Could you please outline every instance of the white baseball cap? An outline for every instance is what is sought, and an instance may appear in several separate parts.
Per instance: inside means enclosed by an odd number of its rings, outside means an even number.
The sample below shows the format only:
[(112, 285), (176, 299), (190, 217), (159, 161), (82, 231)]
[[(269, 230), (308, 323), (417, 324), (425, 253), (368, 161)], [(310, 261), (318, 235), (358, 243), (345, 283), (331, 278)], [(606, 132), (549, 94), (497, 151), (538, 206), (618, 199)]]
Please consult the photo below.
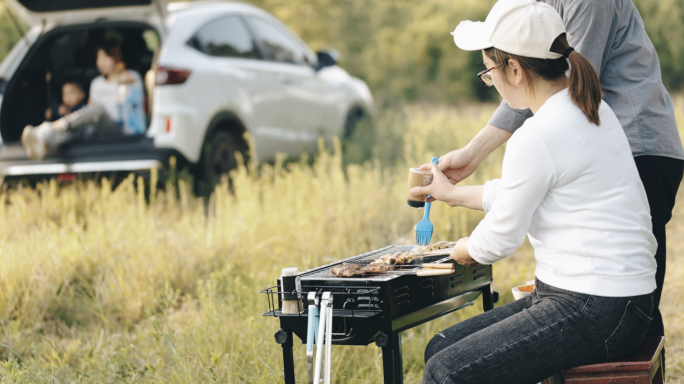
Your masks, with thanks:
[(493, 47), (511, 54), (525, 57), (545, 59), (554, 59), (561, 58), (561, 54), (549, 51), (556, 37), (566, 32), (564, 24), (558, 12), (550, 5), (534, 0), (499, 0), (491, 10), (484, 22), (462, 21), (451, 34), (453, 35), (455, 44), (462, 50), (471, 51), (486, 49)]

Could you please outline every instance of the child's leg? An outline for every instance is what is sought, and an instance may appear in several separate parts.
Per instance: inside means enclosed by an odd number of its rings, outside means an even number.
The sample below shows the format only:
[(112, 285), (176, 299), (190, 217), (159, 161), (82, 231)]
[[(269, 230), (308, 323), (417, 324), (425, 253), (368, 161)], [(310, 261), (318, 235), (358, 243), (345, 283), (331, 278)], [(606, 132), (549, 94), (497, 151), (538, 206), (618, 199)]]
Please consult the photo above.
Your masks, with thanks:
[(103, 107), (99, 105), (88, 105), (66, 116), (52, 124), (53, 129), (50, 129), (45, 135), (45, 139), (48, 152), (54, 151), (64, 145), (77, 140), (86, 140), (92, 138), (106, 136), (110, 137), (123, 135), (123, 130), (120, 125), (111, 120)]

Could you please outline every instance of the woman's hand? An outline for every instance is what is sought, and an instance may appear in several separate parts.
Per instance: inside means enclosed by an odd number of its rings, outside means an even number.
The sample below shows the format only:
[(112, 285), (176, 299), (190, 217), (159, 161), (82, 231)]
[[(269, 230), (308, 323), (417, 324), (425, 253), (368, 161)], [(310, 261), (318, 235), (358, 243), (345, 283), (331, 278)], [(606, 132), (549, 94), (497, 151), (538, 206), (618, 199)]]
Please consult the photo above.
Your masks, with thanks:
[[(473, 154), (469, 147), (464, 147), (450, 152), (439, 158), (439, 170), (444, 173), (447, 178), (449, 178), (452, 184), (456, 184), (469, 176), (476, 170), (480, 163), (480, 159), (473, 155)], [(423, 164), (420, 169), (428, 170), (430, 164)]]
[(452, 251), (450, 256), (454, 260), (459, 264), (469, 267), (474, 266), (480, 264), (476, 261), (469, 255), (467, 245), (468, 237), (458, 239), (457, 243)]
[[(439, 158), (439, 169), (455, 184), (461, 181), (471, 175), (476, 170), (483, 159), (510, 138), (512, 133), (491, 125), (487, 125), (464, 147), (450, 152)], [(428, 163), (420, 167), (425, 170), (431, 169)]]
[(432, 197), (426, 201), (431, 202), (435, 200), (443, 201), (452, 206), (452, 197), (456, 188), (440, 170), (438, 166), (433, 164), (427, 164), (428, 168), (424, 168), (427, 170), (432, 170), (433, 176), (433, 180), (430, 185), (422, 187), (413, 187), (410, 192), (416, 196), (427, 195), (431, 195)]

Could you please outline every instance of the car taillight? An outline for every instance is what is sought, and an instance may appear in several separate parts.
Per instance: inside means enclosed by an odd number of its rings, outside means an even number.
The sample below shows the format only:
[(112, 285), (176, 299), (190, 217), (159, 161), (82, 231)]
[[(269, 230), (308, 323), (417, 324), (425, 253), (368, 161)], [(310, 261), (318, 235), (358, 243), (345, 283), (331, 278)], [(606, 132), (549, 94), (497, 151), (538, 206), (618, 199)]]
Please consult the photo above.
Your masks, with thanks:
[(156, 85), (160, 85), (183, 84), (191, 74), (190, 70), (161, 67), (158, 67), (156, 73)]

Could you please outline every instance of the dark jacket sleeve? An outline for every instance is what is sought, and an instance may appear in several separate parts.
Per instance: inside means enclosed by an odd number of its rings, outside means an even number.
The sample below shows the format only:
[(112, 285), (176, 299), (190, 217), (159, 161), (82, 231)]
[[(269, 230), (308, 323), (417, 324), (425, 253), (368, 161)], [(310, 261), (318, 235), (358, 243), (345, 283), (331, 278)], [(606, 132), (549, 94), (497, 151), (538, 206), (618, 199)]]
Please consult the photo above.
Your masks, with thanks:
[(504, 100), (497, 109), (489, 120), (488, 124), (513, 133), (529, 118), (533, 116), (532, 112), (528, 109), (522, 110), (511, 108), (508, 103)]

